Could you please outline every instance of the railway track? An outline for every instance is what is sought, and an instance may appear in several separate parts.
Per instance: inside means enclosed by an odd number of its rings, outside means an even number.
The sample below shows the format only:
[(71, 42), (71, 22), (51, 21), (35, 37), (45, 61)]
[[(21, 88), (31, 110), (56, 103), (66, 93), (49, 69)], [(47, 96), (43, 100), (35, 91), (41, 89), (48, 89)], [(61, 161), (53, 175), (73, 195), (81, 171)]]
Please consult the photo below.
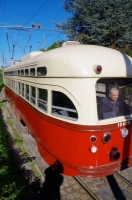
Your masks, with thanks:
[(90, 186), (89, 188), (87, 184), (85, 184), (85, 183), (81, 178), (76, 176), (76, 177), (73, 178), (84, 188), (84, 189), (93, 199), (94, 200), (99, 200), (99, 199), (95, 194), (90, 188)]
[[(131, 176), (129, 176), (132, 172), (132, 169), (130, 168), (128, 169), (123, 171), (107, 177), (105, 177), (94, 179), (85, 178), (79, 177), (74, 177), (77, 182), (81, 185), (88, 194), (89, 195), (91, 196), (93, 200), (107, 200), (105, 199), (114, 200), (131, 200), (132, 198), (132, 181)], [(125, 177), (127, 175), (130, 179), (130, 180)]]
[[(63, 176), (63, 181), (59, 188), (60, 199), (54, 194), (52, 196), (52, 200), (93, 200), (116, 200), (131, 200), (132, 198), (132, 168), (129, 168), (123, 171), (107, 177), (97, 178), (95, 179), (91, 178), (75, 177)], [(8, 105), (8, 103), (6, 103), (5, 108), (6, 115), (10, 115), (15, 125), (15, 126), (24, 142), (27, 147), (27, 149), (30, 153), (31, 157), (35, 157), (35, 163), (36, 161), (38, 167), (41, 174), (42, 181), (46, 183), (44, 175), (45, 169), (49, 168), (48, 167), (48, 166), (40, 156), (38, 153), (37, 149), (35, 146), (35, 142), (31, 135), (26, 133), (26, 129), (23, 128), (21, 124), (16, 121), (16, 119), (14, 115), (10, 109)], [(52, 188), (51, 188), (51, 194), (52, 192)], [(47, 186), (50, 187), (50, 185)]]

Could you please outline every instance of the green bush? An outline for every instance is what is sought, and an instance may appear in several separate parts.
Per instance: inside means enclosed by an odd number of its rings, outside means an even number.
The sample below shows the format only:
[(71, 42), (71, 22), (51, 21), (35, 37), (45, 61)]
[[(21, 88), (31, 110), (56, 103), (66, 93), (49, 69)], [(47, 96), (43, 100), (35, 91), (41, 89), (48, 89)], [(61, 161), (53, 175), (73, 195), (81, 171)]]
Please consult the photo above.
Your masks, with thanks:
[(0, 83), (0, 93), (1, 91), (4, 86), (4, 82), (2, 80)]
[(28, 184), (24, 177), (23, 178), (22, 173), (19, 166), (13, 156), (11, 152), (12, 152), (12, 144), (8, 134), (5, 129), (5, 127), (1, 119), (0, 122), (0, 199), (3, 200), (21, 200), (32, 199), (28, 191)]

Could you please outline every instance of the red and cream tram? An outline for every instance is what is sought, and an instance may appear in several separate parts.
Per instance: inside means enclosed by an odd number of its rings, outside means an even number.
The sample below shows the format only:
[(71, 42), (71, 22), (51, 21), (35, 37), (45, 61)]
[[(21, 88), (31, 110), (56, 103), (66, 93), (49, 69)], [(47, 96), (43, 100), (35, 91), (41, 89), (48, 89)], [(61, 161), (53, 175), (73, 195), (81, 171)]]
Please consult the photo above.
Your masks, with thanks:
[[(116, 50), (104, 47), (91, 45), (82, 45), (78, 43), (70, 42), (66, 42), (59, 48), (46, 52), (33, 52), (23, 57), (20, 62), (12, 65), (4, 70), (5, 91), (11, 107), (17, 117), (28, 129), (35, 139), (40, 153), (46, 162), (51, 166), (57, 160), (62, 164), (64, 169), (63, 173), (70, 176), (78, 175), (88, 177), (99, 177), (109, 175), (117, 172), (122, 169), (132, 166), (132, 77), (132, 58)], [(110, 98), (110, 91), (113, 87), (118, 93), (116, 101), (113, 103)], [(118, 98), (125, 102), (118, 109)], [(109, 101), (109, 109), (104, 110), (106, 101)], [(116, 114), (117, 110), (121, 110), (120, 114)], [(100, 116), (100, 107), (102, 107), (102, 113)], [(126, 108), (128, 112), (124, 112)], [(102, 102), (104, 103), (103, 107)]]

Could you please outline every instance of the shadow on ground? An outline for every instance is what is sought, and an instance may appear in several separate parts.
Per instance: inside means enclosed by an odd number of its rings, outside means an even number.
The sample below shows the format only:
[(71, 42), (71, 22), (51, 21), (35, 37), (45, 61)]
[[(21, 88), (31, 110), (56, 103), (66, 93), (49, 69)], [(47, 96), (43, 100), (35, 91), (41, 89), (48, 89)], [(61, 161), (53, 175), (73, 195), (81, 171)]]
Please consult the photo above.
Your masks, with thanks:
[[(60, 193), (60, 187), (63, 182), (63, 176), (61, 175), (63, 171), (63, 167), (61, 163), (58, 160), (53, 164), (47, 168), (46, 168), (44, 172), (45, 180), (43, 184), (40, 179), (40, 178), (35, 177), (33, 173), (28, 164), (28, 162), (30, 162), (33, 160), (35, 160), (35, 157), (31, 157), (28, 153), (21, 154), (23, 153), (14, 145), (13, 145), (15, 141), (12, 137), (8, 126), (6, 120), (6, 116), (4, 116), (4, 114), (3, 109), (0, 109), (0, 117), (3, 128), (5, 132), (9, 134), (10, 138), (10, 151), (13, 156), (14, 160), (17, 164), (19, 169), (19, 173), (22, 178), (21, 179), (27, 183), (27, 191), (28, 189), (30, 196), (31, 194), (31, 200), (61, 200)], [(22, 196), (24, 195), (19, 193), (19, 197), (15, 199), (21, 199), (20, 196)], [(21, 193), (25, 192), (22, 189)]]

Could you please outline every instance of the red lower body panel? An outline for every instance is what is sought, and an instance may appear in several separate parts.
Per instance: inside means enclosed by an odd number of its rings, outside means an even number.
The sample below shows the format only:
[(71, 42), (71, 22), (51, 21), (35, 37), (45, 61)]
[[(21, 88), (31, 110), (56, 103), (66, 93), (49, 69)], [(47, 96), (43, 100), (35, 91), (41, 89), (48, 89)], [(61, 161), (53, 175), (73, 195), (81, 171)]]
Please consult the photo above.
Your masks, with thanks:
[[(113, 141), (106, 145), (102, 143), (102, 135), (104, 134), (104, 130), (94, 130), (94, 127), (79, 125), (74, 124), (65, 122), (54, 118), (40, 111), (21, 97), (6, 87), (6, 94), (9, 101), (11, 107), (14, 112), (19, 120), (23, 120), (29, 130), (30, 133), (32, 133), (36, 141), (39, 151), (41, 155), (48, 164), (51, 165), (57, 161), (62, 164), (63, 172), (64, 174), (73, 176), (78, 175), (89, 177), (97, 177), (104, 176), (115, 173), (121, 169), (123, 165), (122, 158), (125, 164), (127, 158), (127, 167), (132, 166), (132, 144), (129, 149), (129, 153), (124, 151), (124, 140), (119, 135), (115, 129), (113, 129)], [(117, 161), (110, 161), (109, 153), (111, 149), (114, 145), (118, 146), (121, 156)], [(98, 152), (94, 153), (90, 153), (90, 148), (94, 145), (98, 147)], [(90, 137), (94, 134), (97, 138), (97, 142), (94, 144), (90, 142)], [(131, 141), (132, 137), (128, 139)], [(121, 152), (123, 151), (126, 153)]]

